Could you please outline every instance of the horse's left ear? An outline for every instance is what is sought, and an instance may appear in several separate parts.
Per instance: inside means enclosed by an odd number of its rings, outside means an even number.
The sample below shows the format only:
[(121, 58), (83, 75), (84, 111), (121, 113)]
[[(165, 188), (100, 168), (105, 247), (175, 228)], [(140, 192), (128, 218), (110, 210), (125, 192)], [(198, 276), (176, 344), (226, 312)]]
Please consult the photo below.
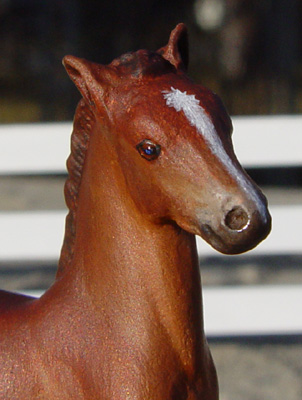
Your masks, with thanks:
[(160, 54), (173, 65), (174, 65), (176, 69), (181, 69), (186, 71), (188, 67), (189, 60), (188, 37), (187, 29), (184, 23), (179, 23), (171, 33), (169, 39), (168, 44), (157, 51)]
[(90, 107), (94, 107), (96, 103), (102, 99), (105, 90), (109, 87), (114, 84), (115, 76), (109, 67), (90, 62), (86, 60), (72, 56), (65, 56), (63, 60), (63, 64), (70, 78), (75, 84), (86, 102)]

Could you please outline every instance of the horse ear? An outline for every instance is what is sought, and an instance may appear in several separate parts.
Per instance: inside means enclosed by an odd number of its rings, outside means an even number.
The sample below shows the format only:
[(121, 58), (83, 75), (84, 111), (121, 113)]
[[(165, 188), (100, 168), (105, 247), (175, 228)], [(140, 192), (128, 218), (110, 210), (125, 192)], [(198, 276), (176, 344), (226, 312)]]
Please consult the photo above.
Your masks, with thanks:
[(102, 96), (106, 88), (113, 84), (114, 78), (106, 66), (90, 62), (84, 59), (79, 58), (72, 56), (65, 56), (63, 60), (63, 64), (68, 74), (71, 79), (75, 84), (82, 95), (85, 101), (92, 107), (94, 107), (96, 103)]
[(178, 69), (187, 70), (189, 61), (188, 36), (187, 29), (184, 23), (179, 23), (171, 33), (169, 39), (168, 44), (157, 51), (160, 54), (173, 65)]

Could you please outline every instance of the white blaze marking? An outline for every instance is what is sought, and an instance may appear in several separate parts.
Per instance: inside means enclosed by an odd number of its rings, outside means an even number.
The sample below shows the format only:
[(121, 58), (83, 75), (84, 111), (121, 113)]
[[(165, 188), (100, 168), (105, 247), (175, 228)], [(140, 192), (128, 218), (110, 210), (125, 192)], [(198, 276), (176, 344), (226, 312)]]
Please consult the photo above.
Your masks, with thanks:
[(190, 124), (196, 128), (200, 134), (202, 134), (210, 146), (212, 151), (215, 153), (217, 152), (217, 148), (221, 143), (220, 139), (217, 134), (213, 124), (210, 118), (206, 113), (204, 108), (200, 105), (200, 101), (195, 98), (195, 95), (188, 95), (186, 91), (182, 92), (179, 90), (171, 87), (171, 92), (163, 91), (164, 96), (166, 103), (169, 107), (173, 107), (177, 112), (183, 111)]
[(266, 209), (263, 203), (259, 198), (250, 182), (246, 180), (245, 176), (235, 167), (231, 159), (226, 152), (212, 121), (206, 112), (204, 108), (200, 105), (200, 101), (193, 95), (189, 95), (186, 91), (182, 92), (179, 90), (171, 87), (171, 91), (162, 91), (163, 95), (166, 102), (167, 106), (174, 108), (178, 112), (183, 111), (190, 124), (196, 128), (198, 132), (203, 136), (209, 147), (212, 153), (218, 157), (220, 161), (237, 182), (241, 185), (243, 189), (255, 202), (258, 206), (259, 211), (264, 219), (266, 219)]

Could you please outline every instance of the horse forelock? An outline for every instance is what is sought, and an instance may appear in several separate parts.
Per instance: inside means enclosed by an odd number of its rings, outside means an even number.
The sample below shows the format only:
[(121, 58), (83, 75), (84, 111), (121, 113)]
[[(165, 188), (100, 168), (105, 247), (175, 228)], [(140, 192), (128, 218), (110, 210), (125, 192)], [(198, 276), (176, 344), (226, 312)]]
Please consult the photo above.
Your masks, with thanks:
[(110, 65), (114, 67), (118, 70), (121, 75), (129, 75), (132, 77), (137, 78), (147, 76), (158, 76), (169, 73), (175, 72), (175, 68), (169, 61), (164, 58), (158, 53), (145, 50), (138, 50), (140, 51), (127, 53), (118, 58), (113, 61)]

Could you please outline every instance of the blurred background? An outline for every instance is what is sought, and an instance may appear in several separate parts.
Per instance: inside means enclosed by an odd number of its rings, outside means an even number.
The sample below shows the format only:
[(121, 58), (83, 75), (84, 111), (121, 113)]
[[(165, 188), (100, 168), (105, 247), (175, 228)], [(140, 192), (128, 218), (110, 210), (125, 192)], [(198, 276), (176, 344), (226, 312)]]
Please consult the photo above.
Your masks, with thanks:
[(0, 123), (13, 122), (68, 120), (72, 118), (75, 104), (79, 97), (66, 76), (61, 64), (64, 55), (71, 54), (101, 63), (107, 63), (123, 53), (141, 48), (156, 49), (164, 45), (172, 28), (179, 22), (186, 22), (190, 33), (190, 76), (208, 86), (221, 95), (231, 115), (293, 113), (302, 112), (302, 2), (298, 0), (144, 0), (108, 1), (86, 0), (0, 0)]
[[(218, 93), (232, 116), (257, 115), (302, 114), (302, 0), (116, 0), (0, 0), (0, 124), (71, 121), (80, 96), (64, 70), (61, 60), (68, 53), (100, 63), (108, 63), (123, 53), (143, 48), (155, 50), (166, 44), (171, 30), (181, 21), (188, 25), (190, 44), (189, 76)], [(217, 366), (221, 389), (221, 400), (300, 400), (302, 396), (302, 337), (240, 337), (209, 340)], [(298, 255), (233, 258), (209, 258), (200, 260), (204, 286), (209, 286), (302, 284), (302, 252)], [(0, 212), (42, 210), (64, 210), (63, 186), (67, 175), (43, 176), (7, 176), (3, 173), (0, 177)], [(252, 168), (247, 171), (261, 186), (272, 205), (302, 205), (302, 165), (288, 167), (268, 168)], [(3, 266), (0, 261), (0, 286), (10, 290), (46, 289), (53, 282), (56, 266), (55, 262), (43, 266), (31, 264)], [(286, 153), (286, 132), (284, 132), (284, 150)]]

